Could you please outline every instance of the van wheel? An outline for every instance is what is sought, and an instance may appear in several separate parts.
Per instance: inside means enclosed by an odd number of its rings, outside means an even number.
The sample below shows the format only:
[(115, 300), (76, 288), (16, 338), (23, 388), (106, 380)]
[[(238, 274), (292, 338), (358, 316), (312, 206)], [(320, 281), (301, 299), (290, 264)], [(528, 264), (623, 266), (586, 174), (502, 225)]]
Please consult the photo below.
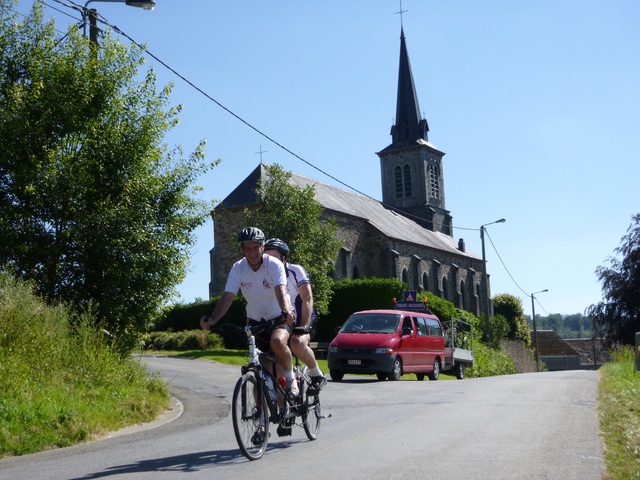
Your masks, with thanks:
[(388, 379), (394, 381), (399, 380), (402, 374), (402, 363), (400, 357), (396, 357), (391, 371), (388, 375)]
[(465, 368), (464, 364), (460, 363), (459, 363), (457, 364), (456, 365), (455, 374), (457, 379), (464, 379), (465, 373)]
[(416, 373), (416, 377), (418, 381), (423, 381), (425, 377), (425, 374), (423, 373)]
[(376, 373), (376, 376), (379, 381), (383, 381), (387, 379), (387, 374), (383, 372), (380, 372)]
[(330, 373), (331, 379), (338, 382), (342, 380), (344, 376), (344, 373), (340, 371), (335, 370), (331, 370)]
[(438, 380), (440, 372), (440, 361), (441, 360), (437, 359), (434, 362), (433, 370), (432, 372), (428, 374), (430, 380), (434, 381)]

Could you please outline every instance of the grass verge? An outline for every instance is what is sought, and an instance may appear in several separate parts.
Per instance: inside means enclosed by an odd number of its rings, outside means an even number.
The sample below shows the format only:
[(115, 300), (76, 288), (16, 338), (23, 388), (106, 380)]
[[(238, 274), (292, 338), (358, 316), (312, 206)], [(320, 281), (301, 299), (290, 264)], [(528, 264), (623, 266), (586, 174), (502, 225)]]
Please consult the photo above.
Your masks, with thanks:
[(160, 378), (149, 375), (143, 365), (130, 358), (122, 358), (111, 346), (110, 340), (99, 332), (90, 316), (75, 316), (63, 306), (48, 306), (39, 298), (33, 295), (27, 285), (17, 281), (6, 274), (0, 273), (0, 457), (26, 454), (57, 447), (67, 446), (91, 439), (124, 426), (154, 420), (169, 404), (168, 388)]
[(634, 372), (634, 352), (632, 348), (626, 347), (614, 353), (612, 362), (607, 363), (600, 368), (599, 396), (599, 405), (598, 410), (601, 434), (605, 450), (605, 461), (610, 480), (619, 480), (640, 479), (640, 372)]

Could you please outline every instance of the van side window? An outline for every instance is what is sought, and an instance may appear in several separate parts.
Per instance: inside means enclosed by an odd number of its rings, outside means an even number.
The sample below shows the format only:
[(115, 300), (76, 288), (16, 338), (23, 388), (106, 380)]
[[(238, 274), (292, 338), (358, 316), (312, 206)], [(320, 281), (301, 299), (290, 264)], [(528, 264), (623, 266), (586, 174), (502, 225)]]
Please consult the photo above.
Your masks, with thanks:
[(404, 331), (405, 328), (407, 328), (413, 331), (413, 329), (410, 317), (404, 317), (403, 319), (402, 330)]
[(418, 336), (426, 336), (427, 334), (427, 329), (425, 321), (425, 319), (421, 317), (414, 317), (414, 321), (416, 322), (417, 332)]
[(439, 323), (437, 320), (428, 318), (427, 321), (428, 331), (430, 336), (434, 336), (441, 337), (442, 335), (442, 331)]

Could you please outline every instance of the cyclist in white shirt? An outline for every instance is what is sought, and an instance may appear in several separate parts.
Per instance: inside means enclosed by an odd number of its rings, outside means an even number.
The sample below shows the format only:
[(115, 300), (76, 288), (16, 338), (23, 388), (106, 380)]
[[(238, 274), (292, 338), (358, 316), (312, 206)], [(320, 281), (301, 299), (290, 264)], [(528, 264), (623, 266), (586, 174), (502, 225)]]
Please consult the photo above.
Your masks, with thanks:
[(288, 245), (279, 238), (271, 238), (265, 242), (265, 253), (279, 259), (285, 265), (287, 273), (287, 289), (290, 299), (296, 310), (296, 327), (306, 327), (307, 333), (302, 334), (294, 333), (290, 339), (290, 346), (293, 353), (309, 368), (309, 372), (312, 382), (308, 392), (312, 395), (320, 391), (327, 381), (325, 376), (318, 366), (313, 350), (309, 346), (311, 335), (315, 334), (317, 317), (313, 307), (313, 295), (309, 275), (302, 266), (286, 262), (290, 252)]
[(291, 351), (288, 344), (295, 321), (295, 313), (286, 290), (286, 271), (283, 263), (264, 253), (265, 236), (262, 231), (254, 227), (246, 227), (238, 236), (244, 257), (233, 265), (228, 276), (225, 290), (210, 316), (205, 316), (200, 319), (201, 328), (208, 329), (216, 324), (227, 312), (238, 292), (241, 291), (247, 303), (246, 310), (246, 325), (255, 324), (264, 320), (273, 321), (276, 325), (269, 339), (256, 335), (256, 343), (259, 349), (266, 352), (272, 348), (277, 364), (281, 367), (289, 389), (293, 395), (297, 395), (298, 391), (297, 383), (294, 379)]

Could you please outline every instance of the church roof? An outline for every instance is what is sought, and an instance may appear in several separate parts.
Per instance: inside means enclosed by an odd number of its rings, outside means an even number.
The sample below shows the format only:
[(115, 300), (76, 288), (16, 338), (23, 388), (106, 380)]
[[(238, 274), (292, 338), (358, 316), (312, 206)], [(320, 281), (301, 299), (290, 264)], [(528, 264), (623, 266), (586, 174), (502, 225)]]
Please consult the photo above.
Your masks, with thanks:
[[(386, 207), (380, 202), (372, 198), (359, 194), (350, 192), (295, 173), (291, 173), (290, 184), (303, 188), (309, 185), (313, 186), (315, 190), (315, 198), (330, 214), (334, 212), (339, 215), (352, 217), (370, 225), (388, 238), (439, 250), (453, 255), (477, 259), (477, 255), (467, 249), (464, 253), (458, 249), (458, 243), (451, 236), (438, 232), (434, 232), (421, 226), (409, 217), (399, 212)], [(258, 203), (255, 192), (259, 180), (268, 176), (265, 166), (261, 163), (250, 175), (219, 204), (215, 207), (215, 211), (227, 209), (242, 208)]]

